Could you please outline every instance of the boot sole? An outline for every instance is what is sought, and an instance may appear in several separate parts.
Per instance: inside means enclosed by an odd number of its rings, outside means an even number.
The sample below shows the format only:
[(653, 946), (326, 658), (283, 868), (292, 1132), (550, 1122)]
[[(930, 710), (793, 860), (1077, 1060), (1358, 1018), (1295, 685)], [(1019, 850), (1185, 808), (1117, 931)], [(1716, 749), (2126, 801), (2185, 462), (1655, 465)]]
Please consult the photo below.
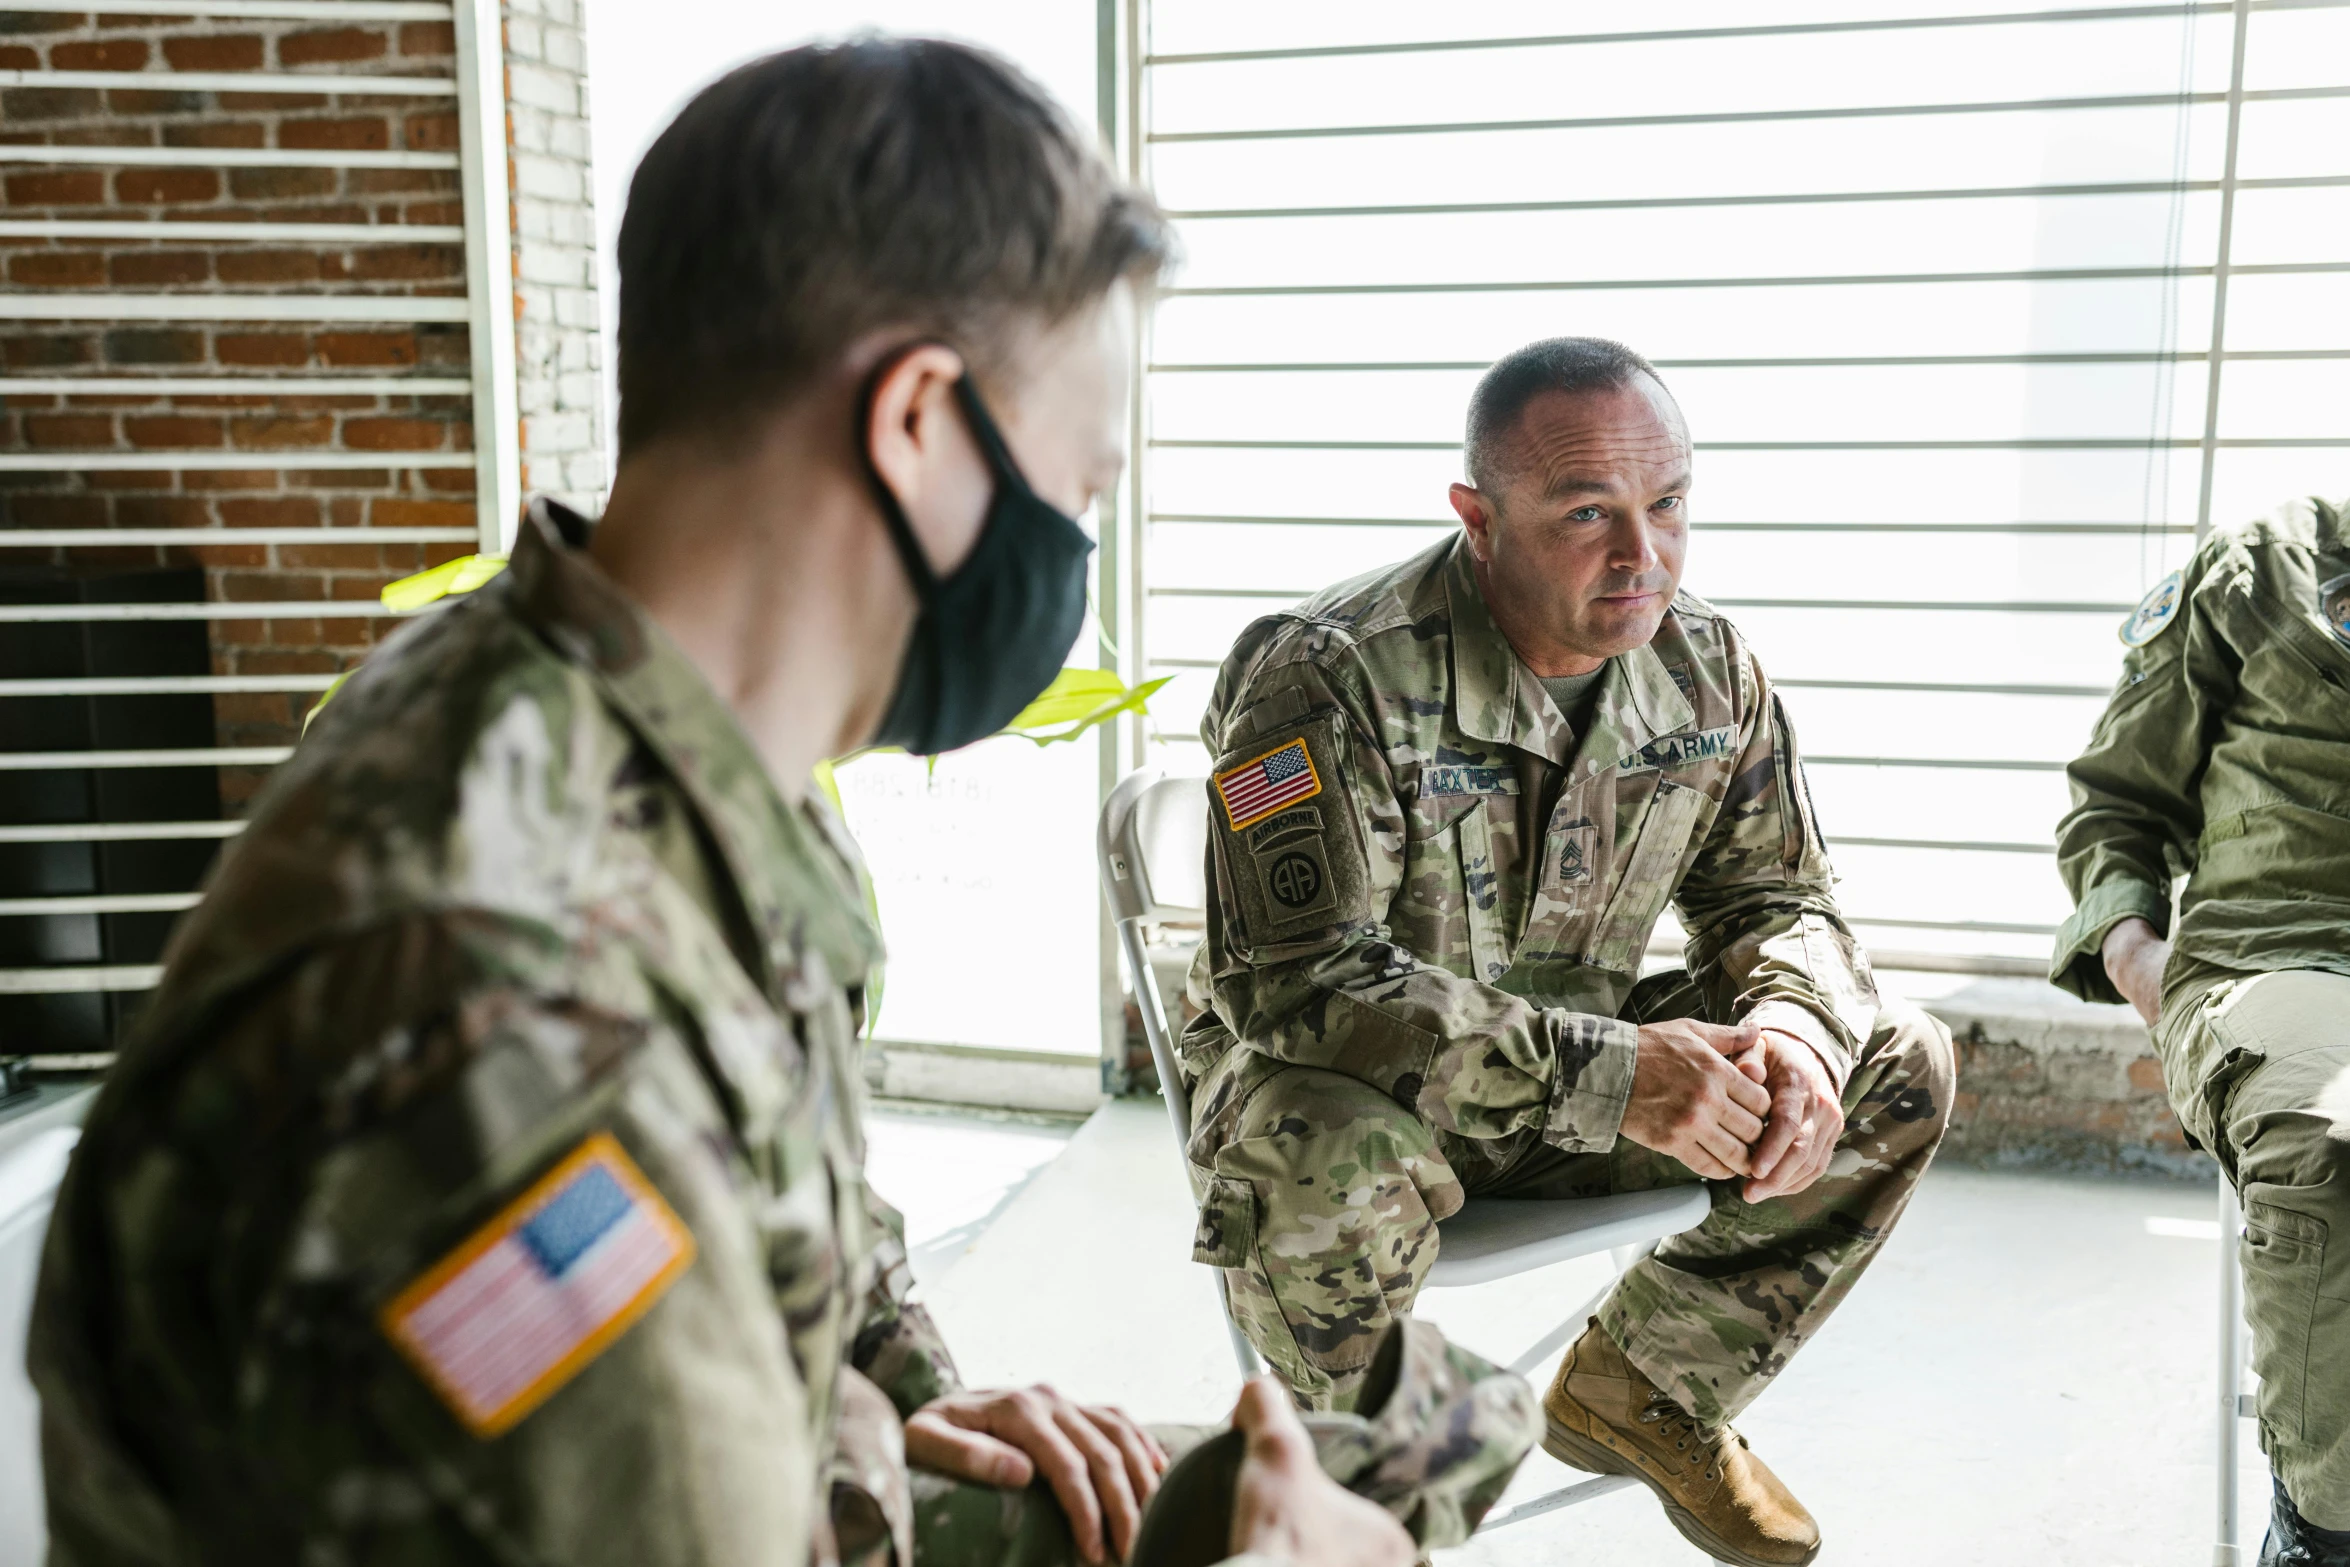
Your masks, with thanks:
[(1648, 1488), (1659, 1500), (1668, 1519), (1677, 1532), (1716, 1561), (1740, 1567), (1807, 1567), (1819, 1555), (1819, 1543), (1795, 1561), (1776, 1561), (1747, 1554), (1709, 1531), (1696, 1516), (1679, 1504), (1658, 1480), (1608, 1447), (1572, 1431), (1547, 1413), (1543, 1449), (1561, 1462), (1589, 1473), (1630, 1477)]

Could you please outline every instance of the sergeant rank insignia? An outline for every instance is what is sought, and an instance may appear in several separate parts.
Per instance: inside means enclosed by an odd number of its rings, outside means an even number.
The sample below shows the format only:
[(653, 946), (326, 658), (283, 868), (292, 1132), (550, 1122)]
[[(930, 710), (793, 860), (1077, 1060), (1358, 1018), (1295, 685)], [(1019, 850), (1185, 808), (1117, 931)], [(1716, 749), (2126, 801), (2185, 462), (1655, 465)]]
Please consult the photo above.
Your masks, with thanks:
[(2125, 645), (2133, 648), (2145, 646), (2172, 622), (2179, 606), (2183, 575), (2181, 571), (2173, 571), (2160, 580), (2143, 598), (2120, 628), (2119, 635)]
[(1281, 810), (1320, 793), (1323, 787), (1305, 742), (1301, 737), (1216, 776), (1214, 781), (1232, 829), (1236, 832)]
[(2350, 648), (2350, 573), (2328, 579), (2318, 589), (2319, 613), (2337, 643)]
[(380, 1313), (381, 1328), (475, 1435), (487, 1439), (507, 1431), (580, 1371), (649, 1310), (694, 1258), (692, 1234), (609, 1133), (593, 1134), (542, 1179), (399, 1293)]

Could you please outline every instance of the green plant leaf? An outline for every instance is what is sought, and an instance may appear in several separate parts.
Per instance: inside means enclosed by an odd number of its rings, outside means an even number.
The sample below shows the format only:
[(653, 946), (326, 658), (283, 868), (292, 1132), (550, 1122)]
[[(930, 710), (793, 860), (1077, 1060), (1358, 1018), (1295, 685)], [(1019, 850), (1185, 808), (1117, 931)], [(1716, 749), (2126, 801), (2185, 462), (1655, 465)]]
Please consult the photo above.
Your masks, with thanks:
[(308, 728), (326, 704), (341, 688), (356, 671), (346, 671), (336, 677), (304, 714), (301, 732), (306, 735)]
[(1174, 677), (1159, 677), (1129, 689), (1114, 671), (1073, 667), (1062, 670), (1045, 692), (1013, 718), (1002, 731), (1044, 746), (1069, 741), (1124, 714), (1147, 712), (1147, 700)]
[(403, 614), (418, 609), (449, 596), (470, 592), (492, 580), (506, 568), (508, 557), (502, 554), (477, 554), (464, 556), (388, 584), (381, 590), (380, 600), (387, 609)]

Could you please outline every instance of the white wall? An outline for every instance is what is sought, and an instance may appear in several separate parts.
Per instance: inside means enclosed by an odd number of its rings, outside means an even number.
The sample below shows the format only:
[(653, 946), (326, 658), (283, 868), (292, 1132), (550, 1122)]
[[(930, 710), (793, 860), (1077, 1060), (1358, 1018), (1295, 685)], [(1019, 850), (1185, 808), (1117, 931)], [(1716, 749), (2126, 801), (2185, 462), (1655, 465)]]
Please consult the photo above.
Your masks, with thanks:
[[(892, 963), (878, 1032), (885, 1038), (1091, 1054), (1099, 1049), (1097, 898), (1090, 832), (1097, 801), (1097, 750), (1090, 739), (1041, 751), (1020, 740), (996, 740), (940, 760), (934, 770), (907, 758), (867, 758), (841, 771), (844, 801), (873, 869)], [(952, 37), (994, 49), (1038, 79), (1082, 125), (1094, 123), (1095, 6), (1075, 0), (588, 0), (588, 48), (607, 366), (612, 366), (619, 283), (612, 262), (628, 181), (642, 152), (695, 90), (735, 65), (778, 49), (867, 30)], [(1090, 626), (1078, 646), (1092, 647)]]

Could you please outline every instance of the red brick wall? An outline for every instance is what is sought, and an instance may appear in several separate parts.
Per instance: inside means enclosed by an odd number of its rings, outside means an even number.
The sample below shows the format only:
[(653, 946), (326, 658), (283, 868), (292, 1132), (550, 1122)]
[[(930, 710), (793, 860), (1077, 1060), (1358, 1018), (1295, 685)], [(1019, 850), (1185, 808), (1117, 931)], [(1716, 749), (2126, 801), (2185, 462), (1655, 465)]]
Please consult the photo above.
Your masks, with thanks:
[[(300, 396), (280, 384), (235, 397), (160, 396), (137, 391), (137, 376), (421, 374), (465, 379), (470, 357), (463, 324), (324, 325), (99, 321), (0, 323), (0, 374), (123, 377), (118, 395), (0, 397), (0, 450), (470, 450), (471, 401), (465, 396)], [(467, 470), (253, 468), (224, 471), (0, 473), (0, 528), (184, 529), (186, 545), (6, 551), (0, 563), (52, 562), (90, 571), (201, 564), (215, 600), (371, 600), (390, 579), (472, 549), (468, 544), (369, 543), (368, 527), (474, 526), (473, 475)], [(27, 87), (0, 89), (0, 142), (66, 145), (456, 151), (455, 99), (342, 90), (302, 94)], [(462, 222), (456, 173), (438, 170), (91, 166), (0, 163), (0, 218), (451, 224)], [(0, 239), (8, 294), (78, 292), (464, 294), (463, 251), (459, 243), (348, 244)], [(0, 12), (0, 69), (323, 72), (452, 75), (455, 41), (446, 22), (323, 27), (314, 24)], [(251, 675), (342, 671), (394, 625), (389, 620), (295, 618), (214, 623), (214, 672)], [(289, 744), (312, 697), (273, 693), (215, 698), (222, 745)], [(204, 544), (208, 527), (333, 527), (316, 544)], [(261, 775), (224, 773), (224, 797), (241, 807)]]

